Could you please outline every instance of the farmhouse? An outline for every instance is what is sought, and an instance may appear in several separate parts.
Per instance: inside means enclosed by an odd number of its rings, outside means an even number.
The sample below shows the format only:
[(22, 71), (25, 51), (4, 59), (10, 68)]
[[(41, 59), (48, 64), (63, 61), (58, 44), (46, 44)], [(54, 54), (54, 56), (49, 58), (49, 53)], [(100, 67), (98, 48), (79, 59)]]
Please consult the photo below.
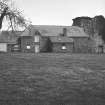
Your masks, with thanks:
[(45, 52), (63, 52), (67, 53), (65, 52), (76, 53), (90, 53), (94, 52), (94, 46), (92, 46), (92, 41), (89, 37), (83, 30), (84, 29), (74, 26), (55, 26), (39, 25), (32, 25), (30, 26), (24, 31), (20, 37), (20, 42), (19, 44), (22, 52), (30, 52), (34, 53)]
[[(89, 35), (85, 33), (83, 29), (79, 27), (75, 26), (58, 26), (40, 25), (31, 25), (27, 28), (19, 35), (12, 36), (11, 38), (5, 37), (4, 39), (7, 39), (7, 41), (3, 41), (3, 40), (0, 42), (0, 47), (1, 51), (7, 52), (11, 52), (16, 51), (26, 53), (33, 53), (46, 52), (67, 53), (91, 53), (95, 52), (95, 49), (93, 39), (92, 41), (90, 37), (89, 39)], [(3, 38), (5, 35), (3, 36), (2, 34)], [(0, 39), (2, 39), (1, 37)]]

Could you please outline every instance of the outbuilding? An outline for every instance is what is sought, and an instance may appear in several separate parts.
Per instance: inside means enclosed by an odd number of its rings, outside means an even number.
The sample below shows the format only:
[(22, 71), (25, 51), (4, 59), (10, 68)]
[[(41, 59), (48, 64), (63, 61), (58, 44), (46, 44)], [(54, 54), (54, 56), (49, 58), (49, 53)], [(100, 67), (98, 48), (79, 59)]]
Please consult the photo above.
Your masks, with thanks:
[(0, 52), (19, 52), (20, 50), (20, 46), (19, 46), (17, 41), (19, 36), (20, 36), (21, 32), (21, 31), (14, 32), (10, 31), (4, 31), (0, 32)]

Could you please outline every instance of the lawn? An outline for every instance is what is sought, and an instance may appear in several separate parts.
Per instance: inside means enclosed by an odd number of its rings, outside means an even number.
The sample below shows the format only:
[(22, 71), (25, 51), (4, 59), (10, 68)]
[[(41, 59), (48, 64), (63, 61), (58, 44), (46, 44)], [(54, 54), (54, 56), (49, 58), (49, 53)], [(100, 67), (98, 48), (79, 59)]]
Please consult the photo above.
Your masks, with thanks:
[(13, 53), (15, 54), (0, 53), (0, 105), (104, 105), (105, 103), (105, 55), (93, 54), (92, 55), (88, 54), (48, 54), (50, 53), (43, 54), (45, 53), (39, 54), (33, 54)]

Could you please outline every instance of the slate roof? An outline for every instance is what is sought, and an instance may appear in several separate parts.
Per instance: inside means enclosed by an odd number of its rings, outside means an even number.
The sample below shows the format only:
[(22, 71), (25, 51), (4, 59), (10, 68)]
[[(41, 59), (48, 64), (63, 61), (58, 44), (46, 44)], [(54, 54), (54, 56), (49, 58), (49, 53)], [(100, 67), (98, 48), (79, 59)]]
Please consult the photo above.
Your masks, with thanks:
[(63, 33), (63, 29), (66, 28), (67, 30), (67, 36), (72, 38), (73, 37), (89, 37), (89, 35), (88, 35), (84, 32), (82, 28), (75, 26), (62, 26), (48, 25), (30, 25), (29, 27), (22, 32), (20, 31), (15, 32), (15, 34), (13, 34), (10, 30), (9, 32), (7, 31), (0, 32), (0, 43), (16, 43), (17, 38), (20, 36), (31, 36), (35, 35), (36, 30), (37, 31), (44, 37), (59, 36)]
[(73, 43), (73, 39), (72, 38), (64, 37), (50, 37), (51, 42), (56, 43)]
[(26, 36), (31, 35), (33, 36), (35, 33), (35, 31), (39, 31), (40, 32), (42, 36), (58, 36), (63, 33), (63, 28), (66, 28), (67, 30), (67, 36), (70, 37), (88, 37), (90, 36), (86, 34), (82, 28), (75, 26), (62, 26), (48, 25), (32, 25), (28, 27), (22, 34), (22, 36)]

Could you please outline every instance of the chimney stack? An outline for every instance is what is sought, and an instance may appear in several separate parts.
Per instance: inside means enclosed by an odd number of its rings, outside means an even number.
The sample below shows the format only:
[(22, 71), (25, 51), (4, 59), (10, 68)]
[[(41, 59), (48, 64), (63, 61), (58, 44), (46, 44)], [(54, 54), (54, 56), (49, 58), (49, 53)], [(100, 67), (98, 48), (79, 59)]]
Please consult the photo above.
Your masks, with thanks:
[(63, 28), (63, 36), (67, 36), (67, 29), (65, 28)]

